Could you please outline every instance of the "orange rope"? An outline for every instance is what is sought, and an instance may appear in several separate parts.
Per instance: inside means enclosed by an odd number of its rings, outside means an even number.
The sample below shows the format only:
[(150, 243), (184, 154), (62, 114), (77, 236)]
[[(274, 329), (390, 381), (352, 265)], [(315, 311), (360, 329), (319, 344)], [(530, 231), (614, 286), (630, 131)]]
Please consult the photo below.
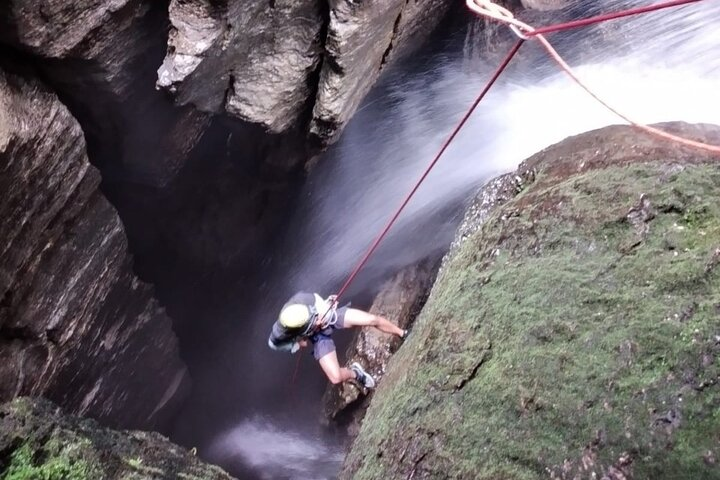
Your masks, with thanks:
[[(720, 155), (720, 146), (710, 144), (681, 137), (651, 126), (645, 125), (632, 119), (615, 108), (611, 106), (582, 81), (542, 34), (537, 33), (535, 28), (515, 18), (510, 10), (495, 4), (489, 0), (466, 0), (467, 6), (476, 13), (484, 17), (493, 19), (507, 24), (520, 38), (527, 39), (533, 38), (538, 40), (548, 53), (568, 76), (597, 101), (607, 109), (633, 126), (651, 135), (691, 147), (703, 150)], [(669, 3), (654, 6), (656, 9), (679, 5), (686, 2), (667, 2)]]

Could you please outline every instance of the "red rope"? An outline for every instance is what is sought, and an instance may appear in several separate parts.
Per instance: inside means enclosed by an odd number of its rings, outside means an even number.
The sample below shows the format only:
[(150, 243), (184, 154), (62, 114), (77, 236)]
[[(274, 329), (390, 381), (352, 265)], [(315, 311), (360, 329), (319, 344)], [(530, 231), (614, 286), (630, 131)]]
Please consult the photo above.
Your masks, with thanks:
[(527, 32), (523, 30), (523, 34), (529, 37), (537, 35), (575, 28), (634, 15), (636, 15), (668, 8), (698, 2), (702, 0), (673, 0), (667, 2), (623, 11), (610, 13), (569, 22), (543, 27), (536, 28), (535, 30)]
[[(520, 39), (515, 45), (495, 72), (488, 83), (455, 128), (425, 171), (399, 207), (350, 274), (336, 296), (341, 297), (378, 247), (418, 189), (453, 140), (467, 121), (475, 109), (508, 65), (523, 43), (524, 39)], [(584, 19), (538, 28), (531, 31), (522, 31), (524, 35), (529, 37), (546, 33), (570, 29), (620, 18), (698, 2), (702, 0), (671, 0), (663, 3), (595, 16)]]
[[(341, 297), (388, 233), (406, 206), (454, 139), (482, 100), (509, 64), (526, 39), (521, 38), (512, 48), (461, 120), (456, 126), (437, 154), (380, 233), (374, 240), (369, 248), (348, 277), (336, 295), (336, 300)], [(593, 17), (539, 28), (529, 31), (522, 30), (522, 34), (528, 37), (585, 26), (624, 17), (646, 13), (672, 7), (698, 2), (703, 0), (672, 0), (667, 2), (654, 5), (605, 14)], [(298, 356), (290, 386), (294, 385), (298, 374), (300, 363), (300, 356)], [(671, 139), (677, 139), (673, 135)]]
[(290, 393), (289, 397), (291, 401), (294, 401), (294, 388), (293, 388), (296, 382), (299, 371), (302, 355), (298, 354), (296, 363), (293, 375), (291, 379), (290, 386)]
[[(386, 236), (402, 212), (446, 150), (470, 117), (476, 108), (509, 64), (524, 42), (526, 38), (520, 38), (507, 55), (466, 113), (459, 122), (414, 186), (382, 230), (374, 240), (369, 248), (350, 274), (336, 295), (336, 300), (342, 296)], [(528, 32), (523, 29), (522, 34), (527, 37), (576, 28), (625, 17), (646, 13), (663, 9), (698, 2), (703, 0), (672, 0), (667, 2), (654, 5), (605, 14), (569, 22), (538, 28)], [(300, 355), (298, 357), (291, 382), (291, 388), (295, 383), (299, 369), (300, 361)]]
[(338, 299), (343, 294), (380, 244), (404, 209), (443, 154), (465, 124), (473, 112), (508, 65), (519, 49), (524, 42), (522, 39), (515, 44), (471, 106), (444, 143), (435, 157), (418, 180), (413, 188), (380, 233), (375, 239), (370, 247), (349, 276), (337, 294)]

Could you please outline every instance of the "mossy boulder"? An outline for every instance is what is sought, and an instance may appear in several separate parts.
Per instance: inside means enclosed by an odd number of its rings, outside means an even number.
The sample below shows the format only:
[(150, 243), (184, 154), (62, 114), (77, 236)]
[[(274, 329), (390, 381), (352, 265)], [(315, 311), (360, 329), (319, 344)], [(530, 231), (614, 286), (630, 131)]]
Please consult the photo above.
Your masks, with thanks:
[[(617, 126), (570, 138), (528, 159), (518, 168), (525, 180), (514, 196), (500, 203), (473, 228), (464, 227), (463, 238), (447, 258), (411, 337), (391, 360), (343, 468), (340, 478), (365, 479), (633, 479), (720, 479), (720, 195), (720, 157), (651, 138), (628, 127)], [(720, 145), (720, 127), (673, 124), (664, 127)]]
[(73, 416), (67, 416), (51, 403), (40, 399), (20, 398), (0, 406), (0, 479), (5, 480), (177, 480), (231, 480), (230, 476), (218, 467), (206, 464), (181, 447), (173, 444), (162, 435), (152, 432), (130, 431), (114, 431), (101, 427), (94, 421)]

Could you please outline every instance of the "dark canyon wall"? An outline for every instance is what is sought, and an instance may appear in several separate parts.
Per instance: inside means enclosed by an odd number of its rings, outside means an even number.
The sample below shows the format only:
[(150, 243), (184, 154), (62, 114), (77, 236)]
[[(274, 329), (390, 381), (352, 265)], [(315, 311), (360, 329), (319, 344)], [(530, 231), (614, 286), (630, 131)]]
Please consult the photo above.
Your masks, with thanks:
[(179, 397), (186, 377), (169, 321), (142, 280), (155, 284), (161, 300), (190, 339), (201, 328), (196, 313), (222, 280), (207, 280), (208, 275), (245, 278), (258, 268), (254, 260), (267, 247), (303, 176), (306, 163), (337, 136), (385, 66), (413, 46), (439, 21), (449, 1), (402, 2), (232, 2), (119, 0), (107, 1), (11, 0), (0, 4), (0, 66), (2, 73), (2, 183), (7, 196), (2, 205), (2, 359), (9, 358), (0, 369), (3, 399), (23, 394), (46, 395), (70, 409), (117, 425), (152, 427)]
[(323, 146), (336, 139), (386, 65), (413, 42), (418, 43), (417, 32), (429, 32), (442, 18), (450, 3), (444, 0), (370, 2), (308, 0), (288, 1), (215, 2), (208, 0), (170, 1), (171, 28), (168, 44), (168, 53), (158, 73), (158, 85), (172, 92), (180, 104), (192, 104), (202, 111), (228, 114), (263, 126), (276, 134), (301, 125)]
[(190, 109), (173, 109), (152, 88), (155, 62), (161, 56), (166, 34), (165, 6), (161, 3), (136, 0), (67, 2), (63, 1), (11, 0), (0, 5), (0, 42), (21, 53), (20, 62), (34, 65), (47, 84), (55, 90), (81, 123), (89, 144), (92, 161), (98, 166), (119, 176), (133, 176), (133, 180), (148, 185), (164, 185), (173, 179), (207, 124), (206, 116)]
[(117, 214), (98, 189), (101, 176), (87, 161), (82, 129), (56, 96), (35, 82), (0, 72), (0, 190), (4, 193), (0, 208), (0, 236), (3, 240), (0, 273), (0, 397), (4, 400), (20, 395), (45, 395), (79, 414), (86, 414), (113, 424), (148, 427), (156, 424), (185, 380), (185, 368), (178, 358), (177, 343), (169, 320), (153, 298), (151, 289), (134, 276), (123, 227)]

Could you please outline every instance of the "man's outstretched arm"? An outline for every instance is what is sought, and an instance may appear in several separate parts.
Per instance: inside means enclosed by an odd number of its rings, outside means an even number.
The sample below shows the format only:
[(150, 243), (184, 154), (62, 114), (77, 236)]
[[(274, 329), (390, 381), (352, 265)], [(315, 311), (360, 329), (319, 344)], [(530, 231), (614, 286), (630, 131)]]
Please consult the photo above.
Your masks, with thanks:
[(400, 337), (404, 337), (404, 330), (400, 328), (382, 316), (372, 314), (358, 309), (348, 308), (345, 313), (344, 320), (345, 327), (373, 327), (385, 333), (392, 334)]

